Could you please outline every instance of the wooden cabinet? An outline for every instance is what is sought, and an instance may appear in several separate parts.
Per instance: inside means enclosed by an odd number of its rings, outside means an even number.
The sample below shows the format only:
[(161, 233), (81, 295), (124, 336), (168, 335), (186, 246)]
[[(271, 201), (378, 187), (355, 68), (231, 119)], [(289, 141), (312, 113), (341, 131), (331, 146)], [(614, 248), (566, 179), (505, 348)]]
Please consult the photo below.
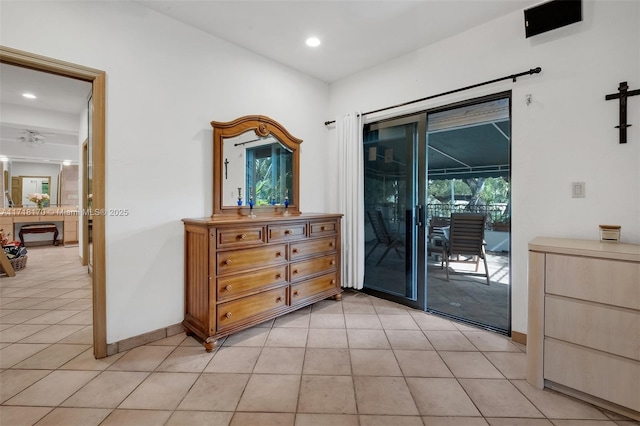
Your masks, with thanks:
[(527, 351), (527, 381), (538, 388), (549, 387), (630, 417), (640, 420), (640, 245), (605, 243), (595, 241), (546, 238), (537, 238), (529, 243), (529, 305)]
[(342, 292), (340, 284), (340, 247), (341, 215), (331, 214), (302, 214), (293, 216), (275, 216), (252, 218), (225, 218), (183, 219), (185, 230), (185, 317), (183, 324), (187, 332), (201, 338), (207, 351), (211, 351), (219, 338), (287, 313), (329, 297), (340, 298)]

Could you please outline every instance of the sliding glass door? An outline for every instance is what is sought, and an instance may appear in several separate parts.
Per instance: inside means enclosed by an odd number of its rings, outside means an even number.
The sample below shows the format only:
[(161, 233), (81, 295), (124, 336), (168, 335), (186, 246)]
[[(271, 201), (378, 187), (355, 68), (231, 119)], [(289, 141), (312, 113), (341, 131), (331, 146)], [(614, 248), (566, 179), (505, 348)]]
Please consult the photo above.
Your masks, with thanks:
[(365, 201), (365, 248), (366, 252), (365, 269), (365, 288), (374, 293), (382, 293), (385, 298), (424, 310), (426, 267), (424, 260), (424, 227), (418, 216), (420, 212), (418, 205), (424, 202), (424, 193), (419, 193), (419, 182), (423, 181), (426, 174), (426, 163), (419, 160), (424, 158), (425, 146), (425, 116), (414, 116), (366, 126), (364, 145), (365, 177), (364, 181)]
[(506, 334), (510, 334), (510, 145), (510, 93), (497, 95), (367, 125), (364, 132), (365, 190), (365, 290), (381, 297)]

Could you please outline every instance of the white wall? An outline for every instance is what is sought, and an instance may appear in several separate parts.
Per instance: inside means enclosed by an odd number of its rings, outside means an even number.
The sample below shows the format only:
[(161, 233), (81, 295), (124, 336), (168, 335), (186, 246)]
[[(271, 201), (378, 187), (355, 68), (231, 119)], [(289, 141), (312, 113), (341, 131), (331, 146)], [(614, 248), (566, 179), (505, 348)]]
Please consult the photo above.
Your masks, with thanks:
[[(618, 144), (618, 103), (604, 100), (606, 94), (616, 92), (619, 82), (628, 81), (631, 89), (640, 89), (640, 1), (600, 1), (583, 2), (583, 22), (525, 40), (522, 12), (512, 14), (330, 85), (330, 117), (353, 111), (369, 111), (523, 71), (540, 66), (542, 74), (521, 78), (515, 85), (510, 81), (431, 101), (410, 109), (416, 110), (506, 90), (513, 90), (512, 121), (512, 284), (513, 331), (527, 332), (527, 243), (537, 235), (592, 239), (599, 238), (598, 224), (621, 224), (623, 241), (640, 244), (640, 96), (628, 99), (628, 120), (634, 126), (628, 129), (628, 144)], [(571, 199), (572, 181), (586, 181), (586, 199)], [(533, 104), (526, 106), (525, 94), (532, 94)], [(327, 183), (328, 193), (338, 182)], [(330, 131), (330, 136), (335, 144), (335, 131)], [(327, 198), (328, 208), (332, 208), (332, 200)], [(374, 122), (380, 115), (367, 117)]]
[[(107, 216), (107, 285), (107, 342), (113, 342), (183, 321), (183, 236), (181, 218), (209, 216), (212, 210), (212, 134), (210, 120), (227, 121), (248, 114), (268, 115), (281, 123), (294, 135), (304, 140), (301, 149), (301, 206), (303, 211), (324, 211), (325, 144), (326, 134), (322, 121), (328, 106), (328, 88), (326, 84), (129, 2), (3, 2), (0, 20), (0, 39), (3, 45), (103, 70), (107, 72), (106, 195), (107, 209), (129, 209), (127, 217)], [(24, 16), (29, 16), (29, 25), (24, 24)]]

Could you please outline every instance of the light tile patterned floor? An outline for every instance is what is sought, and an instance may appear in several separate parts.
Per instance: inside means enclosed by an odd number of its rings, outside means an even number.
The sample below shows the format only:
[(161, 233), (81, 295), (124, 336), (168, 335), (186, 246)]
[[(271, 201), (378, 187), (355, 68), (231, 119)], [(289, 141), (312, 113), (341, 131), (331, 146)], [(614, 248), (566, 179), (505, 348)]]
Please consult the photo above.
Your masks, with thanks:
[(77, 247), (30, 248), (28, 266), (14, 278), (0, 277), (0, 422), (1, 426), (26, 425), (323, 425), (395, 425), (598, 426), (639, 424), (552, 391), (534, 389), (525, 382), (525, 348), (506, 338), (359, 293), (346, 291), (342, 301), (326, 301), (228, 337), (214, 353), (206, 353), (198, 341), (181, 334), (98, 361), (92, 355), (90, 280), (78, 262)]

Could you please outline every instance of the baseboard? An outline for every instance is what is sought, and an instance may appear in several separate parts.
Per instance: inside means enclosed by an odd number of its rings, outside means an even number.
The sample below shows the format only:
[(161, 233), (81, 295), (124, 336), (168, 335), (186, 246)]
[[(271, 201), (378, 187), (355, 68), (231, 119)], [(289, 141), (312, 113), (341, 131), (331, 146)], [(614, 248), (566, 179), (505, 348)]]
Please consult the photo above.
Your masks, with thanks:
[(527, 334), (523, 333), (512, 331), (512, 336), (511, 334), (512, 341), (525, 345), (527, 344)]
[(107, 344), (107, 357), (117, 353), (126, 351), (134, 348), (140, 346), (178, 334), (185, 331), (181, 322), (170, 326), (145, 333), (116, 342)]

